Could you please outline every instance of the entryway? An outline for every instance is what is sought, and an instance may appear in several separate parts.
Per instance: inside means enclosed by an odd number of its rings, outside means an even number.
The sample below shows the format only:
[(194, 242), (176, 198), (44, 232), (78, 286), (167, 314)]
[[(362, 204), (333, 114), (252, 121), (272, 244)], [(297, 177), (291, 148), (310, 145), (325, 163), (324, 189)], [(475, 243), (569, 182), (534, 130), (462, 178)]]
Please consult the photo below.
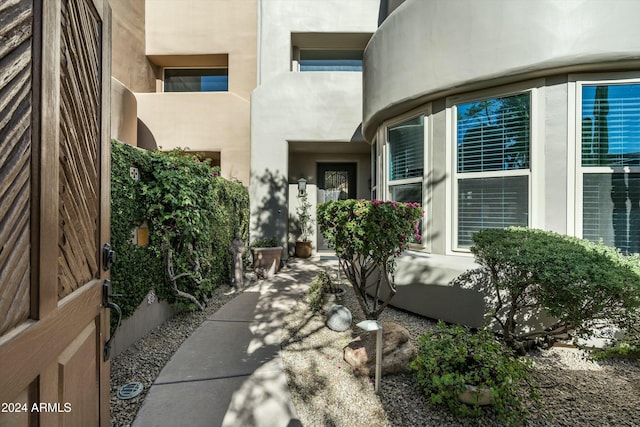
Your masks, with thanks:
[[(317, 163), (318, 203), (334, 200), (350, 199), (356, 198), (357, 192), (357, 163), (350, 162), (348, 163), (340, 163), (336, 162), (326, 163)], [(318, 250), (326, 250), (330, 249), (327, 240), (318, 229), (317, 235), (318, 239), (317, 246)]]

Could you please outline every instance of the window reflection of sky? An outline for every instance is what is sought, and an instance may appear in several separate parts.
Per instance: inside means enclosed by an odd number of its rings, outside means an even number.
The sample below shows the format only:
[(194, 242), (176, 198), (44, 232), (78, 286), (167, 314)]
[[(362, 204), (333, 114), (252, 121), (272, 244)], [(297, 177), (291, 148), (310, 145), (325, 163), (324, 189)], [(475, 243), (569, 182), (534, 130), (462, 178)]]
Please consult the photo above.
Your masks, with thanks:
[[(606, 116), (606, 121), (608, 140), (608, 154), (615, 155), (617, 161), (628, 161), (635, 157), (637, 163), (640, 153), (640, 84), (621, 84), (617, 85), (608, 85), (608, 96), (606, 100), (609, 110)], [(594, 108), (596, 104), (596, 85), (583, 85), (582, 90), (582, 120), (591, 120), (592, 123), (596, 123)], [(591, 132), (591, 137), (595, 139), (596, 125)]]

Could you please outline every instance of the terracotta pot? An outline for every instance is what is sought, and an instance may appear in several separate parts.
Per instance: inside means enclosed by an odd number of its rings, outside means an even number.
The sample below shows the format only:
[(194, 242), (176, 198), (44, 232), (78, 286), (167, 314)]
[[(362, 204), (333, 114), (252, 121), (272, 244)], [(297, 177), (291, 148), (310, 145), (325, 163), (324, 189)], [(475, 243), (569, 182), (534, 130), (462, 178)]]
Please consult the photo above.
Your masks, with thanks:
[(310, 241), (296, 241), (295, 246), (295, 253), (296, 257), (303, 258), (307, 258), (311, 256), (312, 252), (312, 245)]
[(277, 247), (266, 247), (262, 248), (258, 247), (251, 248), (253, 259), (253, 267), (255, 272), (265, 278), (269, 278), (278, 272), (280, 265), (283, 247), (279, 246)]

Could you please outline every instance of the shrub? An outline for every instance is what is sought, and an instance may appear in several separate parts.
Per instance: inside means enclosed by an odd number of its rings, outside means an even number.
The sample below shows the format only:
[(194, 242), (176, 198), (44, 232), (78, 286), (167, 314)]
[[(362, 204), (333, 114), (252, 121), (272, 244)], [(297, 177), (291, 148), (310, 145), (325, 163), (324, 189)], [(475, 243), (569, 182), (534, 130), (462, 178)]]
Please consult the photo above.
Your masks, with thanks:
[(315, 275), (310, 285), (308, 292), (308, 301), (310, 306), (313, 311), (318, 311), (322, 308), (323, 302), (323, 294), (326, 293), (336, 294), (341, 288), (334, 283), (327, 271), (322, 271)]
[(252, 241), (250, 245), (251, 248), (258, 248), (275, 247), (279, 246), (277, 241), (275, 237), (270, 237), (266, 238), (259, 238)]
[[(367, 319), (377, 319), (397, 291), (392, 277), (395, 266), (395, 258), (402, 253), (413, 236), (419, 241), (417, 225), (423, 212), (419, 204), (348, 199), (332, 201), (318, 205), (317, 220), (322, 232), (337, 255), (342, 269), (353, 286), (358, 301)], [(381, 291), (384, 287), (388, 290), (388, 295), (384, 301), (380, 301)], [(366, 293), (367, 289), (373, 289), (373, 300), (369, 300)]]
[[(113, 141), (111, 187), (112, 205), (111, 226), (112, 242), (117, 255), (111, 274), (114, 292), (123, 296), (118, 299), (125, 317), (132, 313), (150, 289), (155, 288), (158, 297), (174, 301), (176, 296), (167, 270), (167, 256), (171, 254), (175, 277), (185, 274), (176, 280), (180, 287), (199, 301), (203, 300), (215, 286), (228, 280), (231, 272), (231, 255), (228, 249), (237, 231), (246, 239), (248, 232), (248, 191), (239, 183), (220, 178), (218, 170), (179, 150), (167, 153), (147, 151)], [(148, 247), (138, 247), (131, 242), (131, 231), (145, 220), (148, 224), (150, 233)], [(139, 169), (140, 179), (136, 182), (129, 177), (129, 170), (133, 165)]]
[[(491, 315), (500, 326), (506, 342), (521, 352), (525, 351), (526, 345), (529, 341), (544, 338), (552, 341), (556, 336), (565, 337), (569, 332), (581, 337), (589, 337), (603, 322), (622, 327), (637, 324), (640, 301), (640, 267), (637, 257), (625, 256), (612, 248), (596, 243), (547, 231), (519, 228), (482, 230), (474, 235), (475, 244), (471, 249), (486, 275), (483, 285), (493, 304)], [(543, 312), (556, 319), (556, 323), (546, 328), (538, 327), (524, 333), (519, 322)]]
[(468, 328), (458, 325), (448, 326), (441, 320), (437, 325), (420, 336), (418, 342), (418, 356), (410, 365), (415, 372), (418, 386), (428, 395), (432, 403), (444, 405), (456, 415), (480, 417), (485, 411), (478, 401), (479, 395), (475, 394), (473, 403), (467, 404), (461, 402), (459, 397), (469, 384), (483, 390), (489, 387), (492, 403), (489, 410), (494, 412), (499, 420), (508, 424), (520, 423), (527, 413), (524, 397), (528, 395), (535, 403), (537, 399), (536, 388), (530, 384), (529, 369), (532, 363), (526, 359), (518, 359), (512, 350), (497, 340), (491, 331), (484, 328), (473, 334)]

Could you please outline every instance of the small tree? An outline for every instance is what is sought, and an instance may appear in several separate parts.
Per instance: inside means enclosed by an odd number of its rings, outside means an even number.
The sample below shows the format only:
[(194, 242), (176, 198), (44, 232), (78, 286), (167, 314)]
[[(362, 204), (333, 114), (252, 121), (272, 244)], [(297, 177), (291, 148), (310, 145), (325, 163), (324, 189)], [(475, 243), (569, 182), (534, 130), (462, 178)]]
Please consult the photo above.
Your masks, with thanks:
[[(348, 199), (328, 202), (318, 205), (317, 220), (321, 230), (338, 257), (341, 268), (352, 285), (360, 305), (367, 319), (377, 319), (396, 293), (396, 289), (393, 278), (395, 260), (405, 249), (412, 236), (419, 242), (418, 223), (422, 215), (422, 210), (419, 204)], [(382, 289), (387, 289), (388, 293), (384, 301), (380, 300)], [(367, 298), (367, 290), (372, 290), (373, 300)]]
[[(615, 249), (585, 240), (540, 230), (519, 228), (481, 230), (473, 236), (475, 244), (471, 249), (483, 270), (485, 279), (478, 282), (493, 304), (491, 315), (500, 326), (506, 343), (524, 353), (528, 342), (542, 338), (552, 340), (556, 337), (568, 337), (569, 333), (585, 337), (590, 335), (596, 328), (605, 324), (612, 324), (623, 328), (638, 321), (640, 306), (640, 265), (637, 257), (624, 256)], [(553, 325), (524, 331), (521, 322), (543, 312), (558, 320)]]

